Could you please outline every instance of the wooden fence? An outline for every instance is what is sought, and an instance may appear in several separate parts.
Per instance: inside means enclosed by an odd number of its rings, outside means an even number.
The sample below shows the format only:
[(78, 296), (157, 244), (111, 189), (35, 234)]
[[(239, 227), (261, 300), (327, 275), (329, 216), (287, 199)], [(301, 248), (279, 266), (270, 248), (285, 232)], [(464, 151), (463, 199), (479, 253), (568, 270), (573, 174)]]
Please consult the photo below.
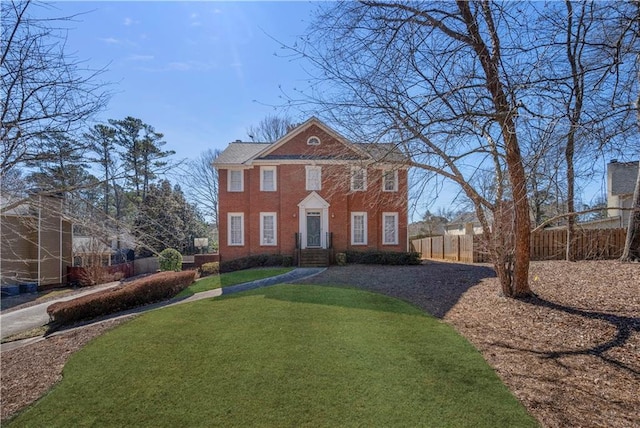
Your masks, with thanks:
[[(477, 235), (449, 235), (411, 240), (414, 250), (421, 253), (423, 259), (434, 259), (456, 261), (471, 263), (490, 262), (488, 255), (483, 248), (481, 237)], [(615, 259), (621, 257), (625, 242), (626, 229), (593, 229), (589, 230), (576, 230), (572, 244), (575, 260), (602, 259)], [(531, 260), (564, 260), (566, 255), (566, 230), (544, 230), (531, 235)]]

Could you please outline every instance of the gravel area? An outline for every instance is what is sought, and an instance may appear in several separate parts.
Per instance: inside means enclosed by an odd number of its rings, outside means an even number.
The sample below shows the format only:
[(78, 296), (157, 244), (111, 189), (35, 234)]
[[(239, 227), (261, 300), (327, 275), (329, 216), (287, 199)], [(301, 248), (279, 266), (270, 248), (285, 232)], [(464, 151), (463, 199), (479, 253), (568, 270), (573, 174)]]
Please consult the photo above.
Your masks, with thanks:
[[(614, 261), (558, 262), (532, 262), (530, 273), (532, 287), (537, 297), (522, 302), (499, 296), (499, 285), (492, 269), (487, 266), (426, 261), (425, 265), (397, 267), (352, 265), (345, 267), (333, 267), (301, 283), (326, 284), (354, 286), (406, 300), (450, 324), (475, 345), (509, 388), (545, 427), (575, 426), (588, 427), (625, 427), (640, 426), (640, 276), (640, 264), (625, 264)], [(116, 320), (93, 325), (58, 335), (25, 347), (3, 352), (0, 356), (2, 367), (1, 415), (3, 421), (38, 398), (60, 379), (62, 368), (70, 355), (92, 339), (123, 320)]]

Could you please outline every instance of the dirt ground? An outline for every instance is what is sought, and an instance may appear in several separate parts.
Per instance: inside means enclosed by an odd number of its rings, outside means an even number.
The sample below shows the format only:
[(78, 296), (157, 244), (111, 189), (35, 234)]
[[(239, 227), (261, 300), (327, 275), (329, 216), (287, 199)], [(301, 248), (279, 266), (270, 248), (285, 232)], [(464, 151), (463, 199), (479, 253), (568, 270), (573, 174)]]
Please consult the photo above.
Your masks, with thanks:
[[(498, 281), (489, 267), (428, 261), (422, 266), (395, 267), (354, 265), (333, 268), (303, 282), (319, 284), (350, 285), (404, 299), (448, 323), (473, 343), (506, 384), (542, 426), (621, 427), (640, 426), (640, 279), (640, 264), (625, 264), (614, 261), (556, 262), (532, 262), (530, 272), (531, 287), (538, 297), (522, 301), (500, 297)], [(1, 354), (1, 416), (3, 421), (38, 398), (60, 379), (62, 368), (69, 356), (93, 338), (122, 321), (118, 320), (90, 326)]]

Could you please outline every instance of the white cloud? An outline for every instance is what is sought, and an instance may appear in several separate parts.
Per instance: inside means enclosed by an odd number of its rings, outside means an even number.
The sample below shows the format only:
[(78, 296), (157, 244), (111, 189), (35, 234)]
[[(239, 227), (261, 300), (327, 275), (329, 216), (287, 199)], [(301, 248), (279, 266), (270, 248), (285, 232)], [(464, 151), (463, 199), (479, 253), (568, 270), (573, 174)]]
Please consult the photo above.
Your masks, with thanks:
[(108, 44), (121, 44), (122, 42), (122, 41), (113, 37), (108, 37), (106, 38), (102, 38), (98, 39)]
[(154, 59), (154, 56), (152, 55), (143, 55), (133, 54), (126, 58), (127, 60), (132, 61), (149, 61)]
[(160, 72), (175, 71), (179, 72), (202, 71), (207, 71), (212, 70), (216, 68), (215, 64), (210, 62), (192, 61), (176, 61), (167, 63), (165, 66), (157, 67), (139, 67), (138, 70), (150, 72)]

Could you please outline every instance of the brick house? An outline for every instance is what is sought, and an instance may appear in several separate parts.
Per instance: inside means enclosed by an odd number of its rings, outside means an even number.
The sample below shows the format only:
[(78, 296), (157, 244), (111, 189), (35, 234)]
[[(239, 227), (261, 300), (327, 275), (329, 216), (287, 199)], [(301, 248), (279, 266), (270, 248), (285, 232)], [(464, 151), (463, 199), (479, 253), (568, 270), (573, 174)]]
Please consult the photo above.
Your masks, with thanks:
[(219, 242), (221, 260), (227, 260), (257, 254), (279, 254), (293, 256), (295, 261), (301, 264), (327, 264), (335, 253), (348, 250), (365, 251), (375, 250), (392, 251), (408, 251), (407, 218), (408, 196), (408, 173), (407, 158), (392, 144), (353, 144), (316, 118), (311, 118), (274, 143), (231, 142), (214, 163), (219, 176)]

